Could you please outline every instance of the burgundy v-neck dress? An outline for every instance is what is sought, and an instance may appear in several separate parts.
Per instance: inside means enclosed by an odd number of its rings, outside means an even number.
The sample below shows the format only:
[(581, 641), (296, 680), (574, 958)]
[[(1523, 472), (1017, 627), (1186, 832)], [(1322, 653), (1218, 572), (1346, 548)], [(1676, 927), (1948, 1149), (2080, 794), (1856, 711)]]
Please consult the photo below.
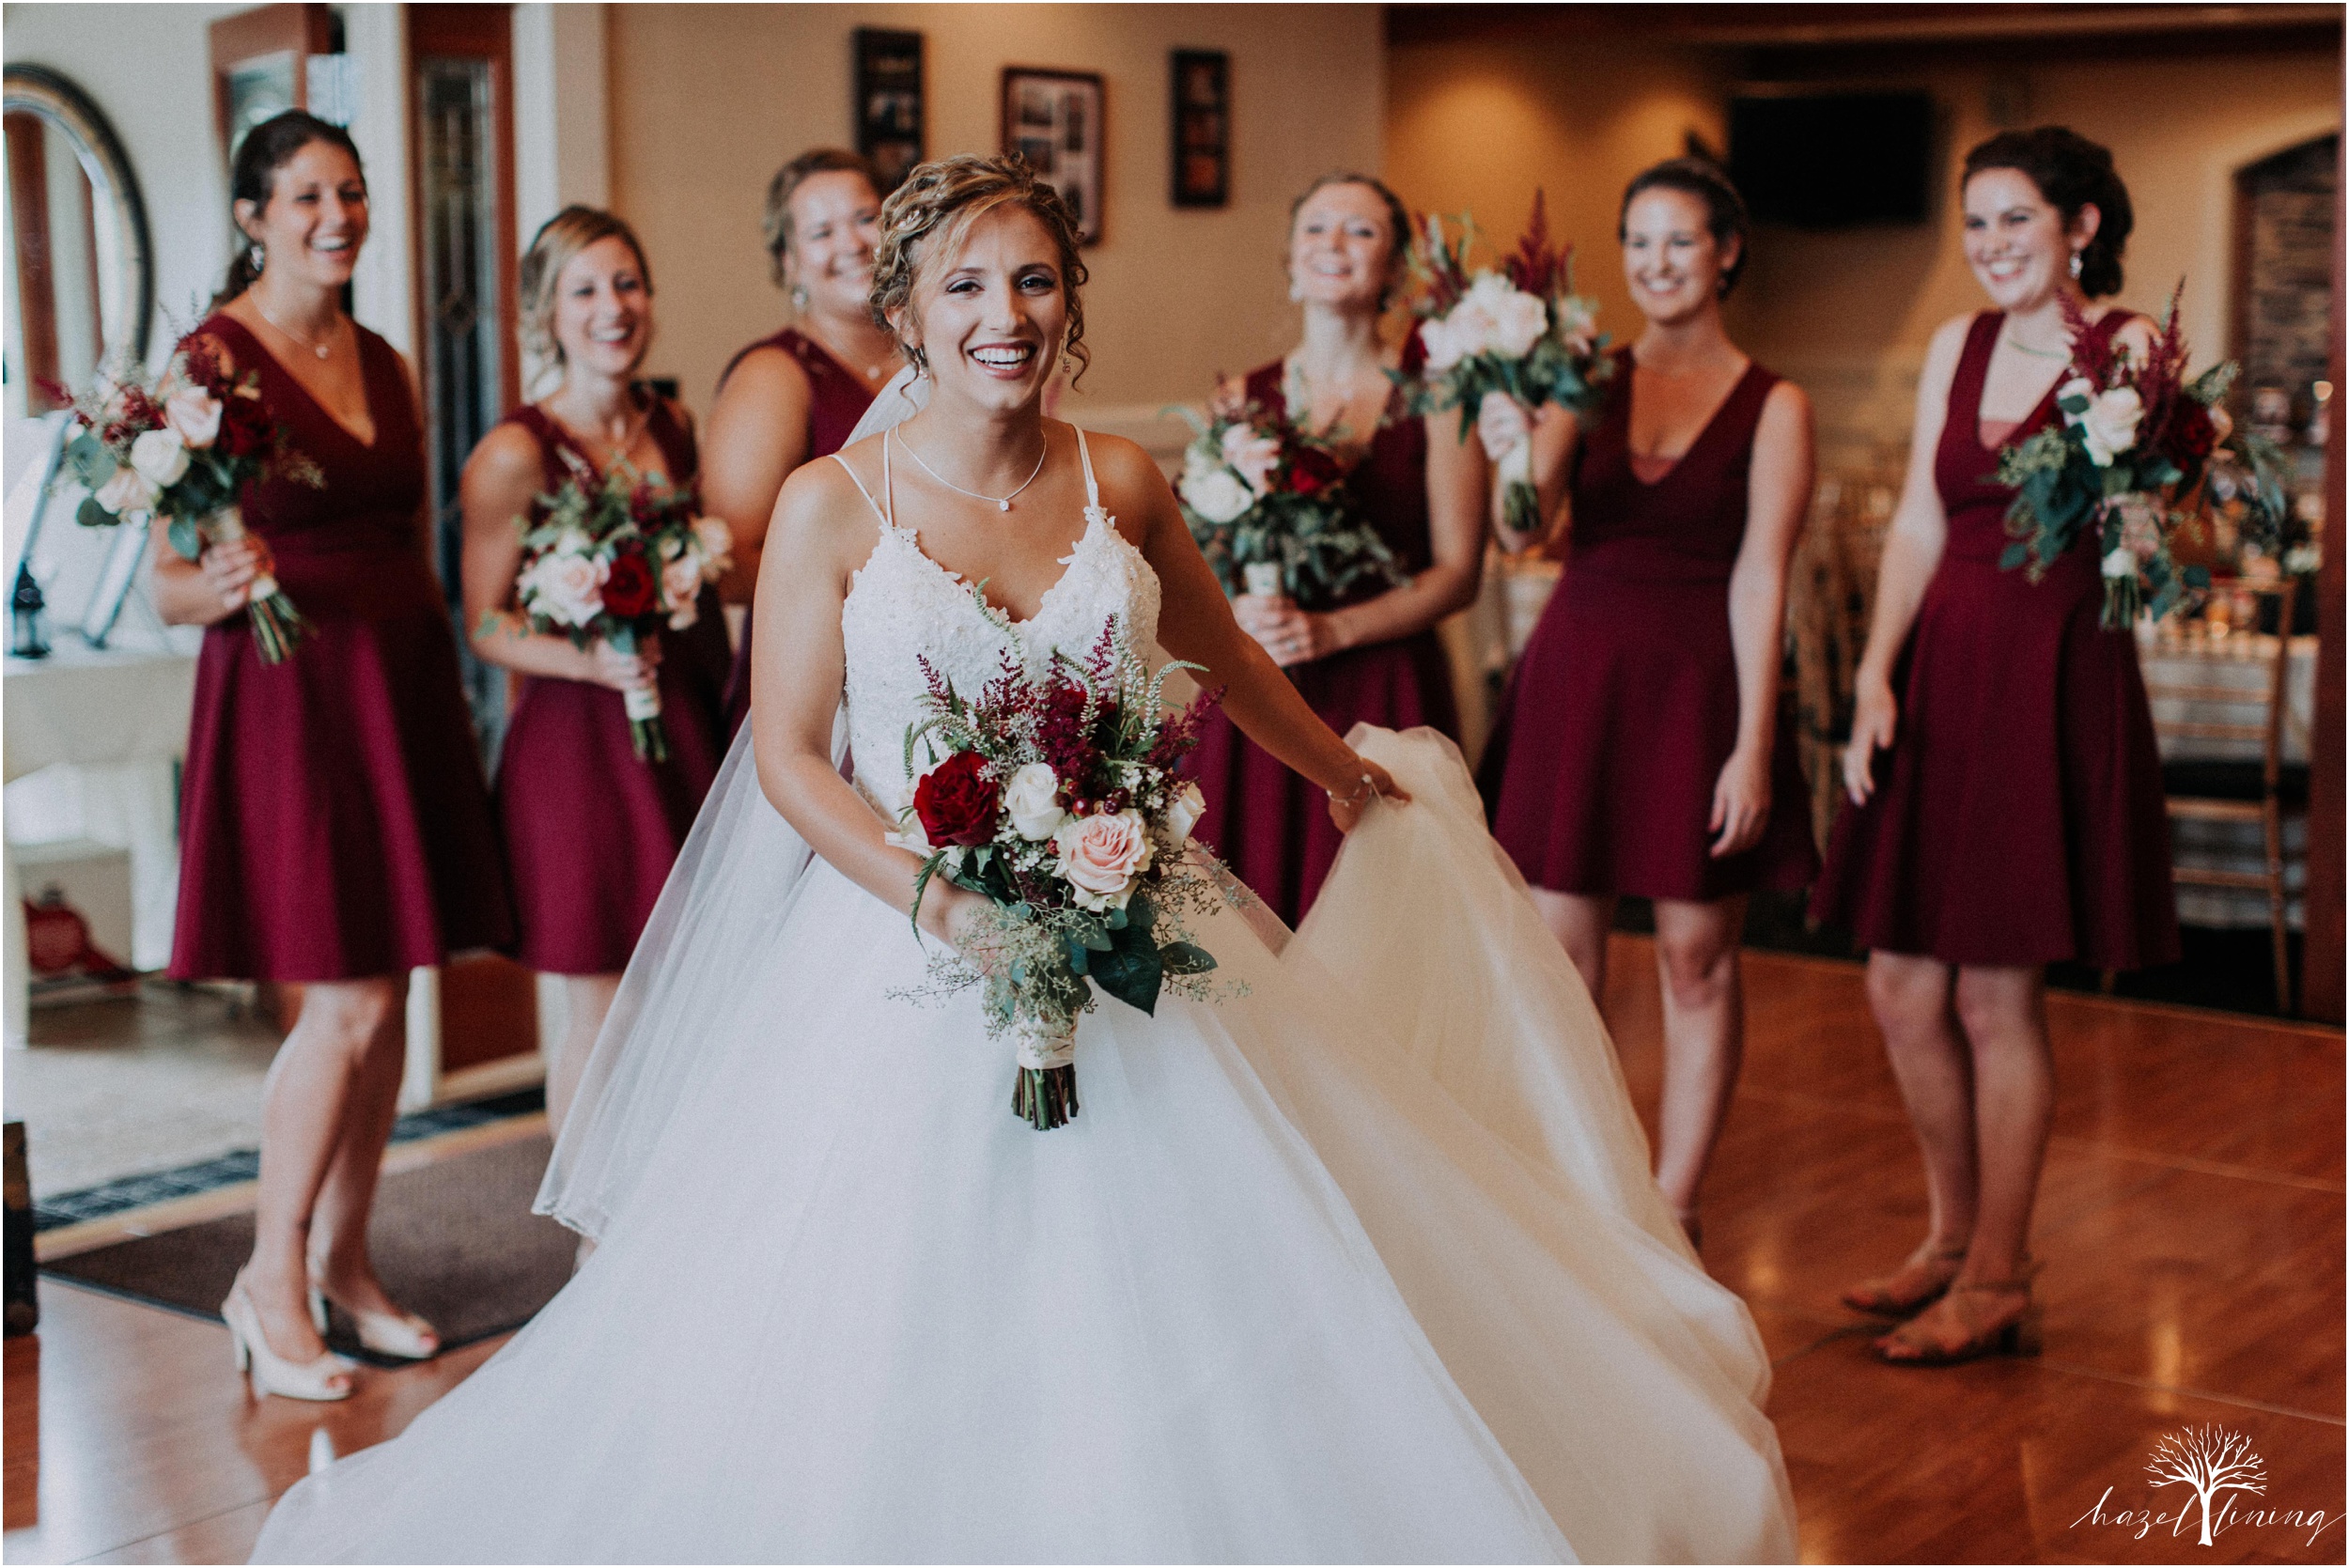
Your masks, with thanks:
[(279, 479), (247, 489), (242, 504), (245, 525), (271, 546), (277, 579), (313, 632), (283, 664), (262, 662), (242, 613), (207, 629), (199, 656), (181, 801), (181, 872), (170, 976), (308, 982), (391, 975), (441, 962), (450, 952), (508, 943), (513, 924), (491, 815), (461, 684), (451, 615), (417, 530), (426, 484), (423, 442), (406, 374), (395, 349), (364, 327), (356, 333), (375, 440), (365, 445), (336, 422), (234, 318), (215, 314), (198, 329), (224, 343), (239, 366), (257, 371), (265, 404), (325, 476), (323, 489)]
[[(844, 446), (875, 396), (865, 384), (812, 338), (790, 327), (739, 349), (722, 375), (719, 388), (743, 358), (756, 349), (771, 348), (789, 353), (806, 374), (811, 387), (805, 462), (829, 456)], [(723, 692), (729, 739), (748, 716), (750, 701), (751, 623), (746, 618)]]
[(1750, 474), (1757, 427), (1777, 375), (1751, 363), (1684, 456), (1651, 484), (1641, 479), (1628, 448), (1634, 365), (1622, 349), (1610, 393), (1578, 458), (1569, 563), (1522, 657), (1481, 771), (1496, 835), (1531, 884), (1563, 893), (1711, 901), (1761, 889), (1806, 887), (1818, 867), (1790, 720), (1782, 706), (1774, 720), (1770, 812), (1760, 844), (1735, 856), (1712, 858), (1709, 820), (1719, 776), (1736, 745), (1740, 701), (1729, 615), (1729, 582), (1747, 528)]
[[(2100, 628), (2102, 592), (2092, 530), (2034, 584), (2022, 570), (1999, 569), (2011, 489), (1992, 482), (1998, 458), (1979, 439), (1981, 392), (2004, 316), (1986, 312), (1974, 320), (1953, 378), (1934, 471), (1948, 520), (1947, 544), (1892, 679), (1900, 703), (1895, 745), (1876, 756), (1875, 790), (1866, 807), (1843, 807), (1812, 908), (1821, 922), (1851, 929), (1863, 946), (1960, 965), (2033, 967), (2062, 959), (2119, 970), (2174, 961), (2179, 946), (2165, 803), (2154, 731), (2132, 632)], [(2052, 389), (2015, 434), (2025, 437), (2055, 416)], [(2093, 329), (2109, 334), (2125, 318), (2116, 310)]]
[[(1197, 832), (1284, 922), (1294, 925), (1311, 906), (1344, 838), (1329, 817), (1326, 793), (1253, 744), (1219, 712), (1209, 721), (1190, 767), (1207, 800)], [(1456, 737), (1457, 721), (1449, 666), (1437, 633), (1430, 629), (1402, 638), (1346, 649), (1285, 672), (1318, 715), (1342, 737), (1357, 722), (1398, 730), (1424, 724)], [(1397, 398), (1353, 474), (1349, 489), (1406, 572), (1423, 571), (1432, 561), (1426, 474), (1427, 440), (1423, 420), (1401, 412)], [(1244, 383), (1250, 401), (1285, 418), (1283, 363), (1278, 361), (1252, 371)], [(1377, 596), (1375, 588), (1336, 603), (1304, 608), (1327, 611)]]
[[(622, 693), (596, 682), (525, 676), (514, 704), (500, 758), (495, 792), (520, 924), (519, 960), (536, 970), (563, 974), (611, 974), (623, 970), (723, 758), (727, 739), (721, 697), (729, 660), (721, 605), (714, 589), (704, 589), (693, 628), (661, 632), (661, 696), (670, 757), (657, 764), (635, 756)], [(534, 405), (508, 417), (538, 442), (548, 494), (572, 477), (571, 462), (592, 474), (596, 466), (567, 432)], [(698, 469), (694, 438), (664, 399), (646, 422), (673, 486), (689, 488)]]

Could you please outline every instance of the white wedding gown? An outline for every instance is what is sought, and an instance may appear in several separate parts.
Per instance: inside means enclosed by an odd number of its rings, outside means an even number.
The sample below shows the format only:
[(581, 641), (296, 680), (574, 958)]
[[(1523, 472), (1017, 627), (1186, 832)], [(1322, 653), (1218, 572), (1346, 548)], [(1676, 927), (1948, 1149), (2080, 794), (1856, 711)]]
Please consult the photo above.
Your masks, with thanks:
[[(1104, 999), (1078, 1033), (1079, 1117), (1046, 1134), (1014, 1117), (1009, 1047), (987, 1038), (975, 993), (926, 1005), (891, 995), (923, 982), (926, 957), (905, 917), (816, 860), (758, 792), (744, 733), (630, 968), (541, 1203), (602, 1243), (579, 1276), (501, 1352), (393, 1441), (341, 1460), (291, 1490), (267, 1522), (257, 1561), (1424, 1561), (1790, 1560), (1796, 1552), (1788, 1485), (1762, 1401), (1768, 1366), (1743, 1306), (1697, 1266), (1647, 1172), (1646, 1148), (1590, 998), (1489, 839), (1458, 754), (1432, 733), (1356, 735), (1418, 799), (1372, 810), (1296, 938), (1234, 908), (1194, 928), (1244, 996), (1161, 1002), (1154, 1017)], [(1115, 614), (1148, 646), (1159, 606), (1156, 576), (1096, 505), (1064, 575), (1029, 623), (1003, 631), (906, 531), (888, 524), (845, 604), (846, 717), (859, 787), (893, 813), (910, 792), (898, 762), (922, 680), (917, 654), (972, 691), (1003, 655), (1082, 654)]]

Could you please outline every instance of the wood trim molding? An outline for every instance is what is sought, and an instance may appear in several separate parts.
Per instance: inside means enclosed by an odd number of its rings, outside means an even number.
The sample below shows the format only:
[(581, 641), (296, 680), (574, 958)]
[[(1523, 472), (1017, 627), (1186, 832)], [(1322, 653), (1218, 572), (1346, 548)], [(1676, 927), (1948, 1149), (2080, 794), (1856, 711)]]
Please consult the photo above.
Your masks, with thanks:
[(9, 113), (6, 135), (8, 188), (27, 408), (38, 413), (55, 405), (39, 388), (41, 381), (58, 380), (59, 365), (46, 173), (46, 126), (32, 114)]
[(2344, 418), (2349, 388), (2344, 385), (2344, 205), (2337, 180), (2333, 226), (2332, 287), (2329, 329), (2332, 346), (2327, 374), (2335, 392), (2327, 403), (2321, 567), (2317, 583), (2318, 644), (2310, 756), (2311, 771), (2300, 1011), (2309, 1017), (2341, 1022), (2344, 1017)]

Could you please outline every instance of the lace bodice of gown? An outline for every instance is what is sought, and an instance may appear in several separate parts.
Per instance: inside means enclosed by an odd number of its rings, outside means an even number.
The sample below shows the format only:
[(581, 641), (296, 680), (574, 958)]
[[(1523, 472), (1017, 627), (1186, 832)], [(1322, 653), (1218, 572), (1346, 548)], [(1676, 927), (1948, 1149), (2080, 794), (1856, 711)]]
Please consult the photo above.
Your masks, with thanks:
[(1082, 659), (1112, 617), (1124, 618), (1134, 645), (1146, 653), (1154, 646), (1160, 602), (1159, 581), (1139, 551), (1119, 533), (1100, 500), (1082, 430), (1076, 432), (1088, 500), (1085, 531), (1063, 564), (1066, 569), (1027, 621), (1009, 622), (982, 605), (968, 580), (938, 564), (921, 549), (917, 528), (895, 523), (891, 481), (891, 435), (883, 433), (881, 489), (876, 498), (842, 461), (881, 521), (880, 539), (856, 575), (841, 612), (846, 664), (844, 698), (858, 786), (894, 817), (910, 801), (911, 781), (904, 768), (905, 738), (926, 688), (924, 660), (968, 697), (998, 673), (1006, 650), (1034, 669), (1055, 650)]

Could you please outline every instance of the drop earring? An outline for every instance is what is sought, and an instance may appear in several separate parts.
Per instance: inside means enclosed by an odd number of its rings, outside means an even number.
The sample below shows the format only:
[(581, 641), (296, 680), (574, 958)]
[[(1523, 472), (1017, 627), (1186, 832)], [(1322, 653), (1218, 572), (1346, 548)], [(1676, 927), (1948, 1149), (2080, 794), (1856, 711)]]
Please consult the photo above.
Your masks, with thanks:
[(794, 285), (791, 290), (789, 297), (795, 310), (802, 313), (806, 311), (809, 302), (809, 293), (804, 285)]
[(249, 245), (246, 257), (250, 270), (254, 275), (258, 276), (264, 272), (266, 257), (264, 247), (259, 242), (254, 242)]
[(1301, 281), (1292, 270), (1289, 277), (1288, 299), (1293, 303), (1300, 303), (1304, 297)]
[(2076, 250), (2071, 253), (2069, 263), (2069, 275), (2077, 281), (2083, 273), (2083, 250)]

